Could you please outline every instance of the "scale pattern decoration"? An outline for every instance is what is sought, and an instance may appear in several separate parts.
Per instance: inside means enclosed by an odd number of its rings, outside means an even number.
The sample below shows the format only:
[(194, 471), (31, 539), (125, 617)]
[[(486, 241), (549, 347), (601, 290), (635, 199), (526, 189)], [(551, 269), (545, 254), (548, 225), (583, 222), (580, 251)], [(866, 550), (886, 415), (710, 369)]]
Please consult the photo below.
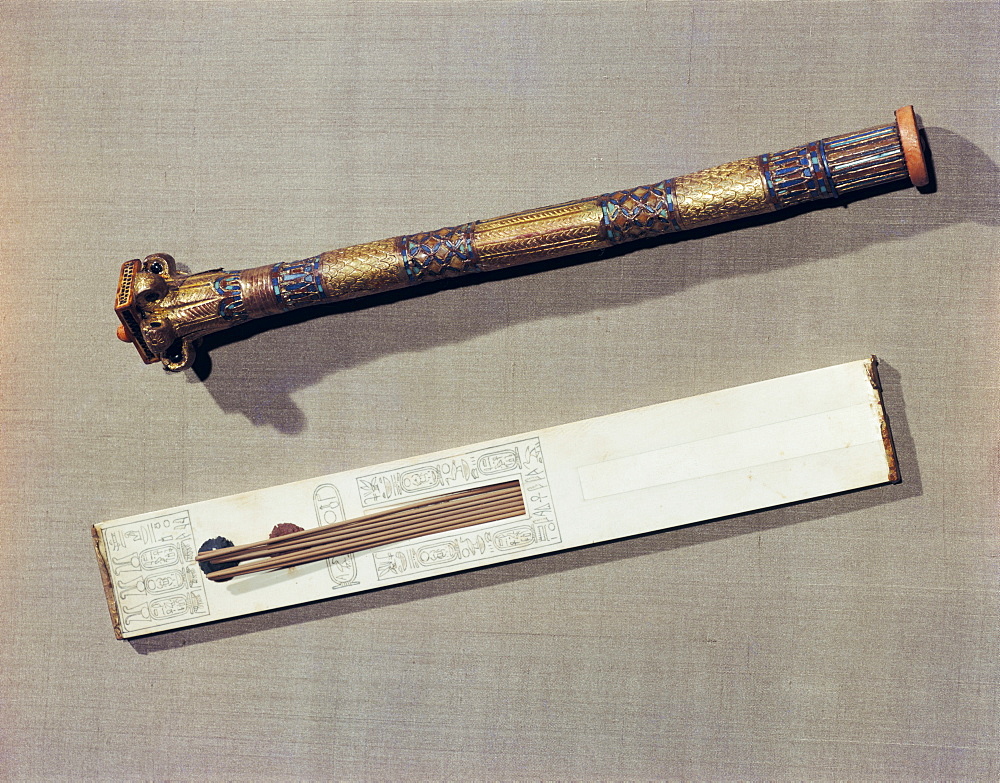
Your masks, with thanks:
[(684, 230), (773, 211), (774, 206), (769, 197), (761, 171), (759, 158), (744, 159), (676, 178), (673, 182), (679, 224)]
[(330, 299), (346, 299), (366, 294), (373, 290), (389, 290), (406, 285), (409, 281), (403, 267), (401, 255), (397, 250), (395, 240), (387, 239), (348, 247), (322, 254), (322, 268), (323, 288)]

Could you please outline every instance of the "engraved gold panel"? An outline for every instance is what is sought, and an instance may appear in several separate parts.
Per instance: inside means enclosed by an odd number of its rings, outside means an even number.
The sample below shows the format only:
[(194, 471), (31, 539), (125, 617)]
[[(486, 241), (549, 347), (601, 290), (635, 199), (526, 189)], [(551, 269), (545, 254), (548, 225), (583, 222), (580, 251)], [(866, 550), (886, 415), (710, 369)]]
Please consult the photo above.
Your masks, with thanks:
[(673, 182), (678, 222), (684, 230), (697, 227), (773, 211), (775, 207), (769, 201), (766, 187), (757, 158), (747, 158), (676, 178)]
[(480, 270), (487, 271), (610, 246), (602, 229), (603, 214), (598, 202), (590, 200), (569, 203), (505, 216), (476, 223), (473, 242), (480, 260)]
[[(170, 305), (169, 321), (178, 336), (184, 337), (199, 336), (226, 328), (231, 325), (219, 316), (220, 296), (211, 285), (211, 281), (192, 281), (188, 279), (178, 290)], [(168, 320), (165, 316), (164, 321)]]
[(264, 266), (245, 270), (240, 273), (240, 279), (242, 290), (242, 296), (247, 314), (250, 319), (283, 312), (284, 308), (276, 296), (272, 282), (271, 267)]
[(345, 299), (403, 287), (409, 282), (403, 266), (403, 260), (397, 249), (397, 238), (392, 238), (347, 247), (321, 254), (321, 272), (325, 301)]

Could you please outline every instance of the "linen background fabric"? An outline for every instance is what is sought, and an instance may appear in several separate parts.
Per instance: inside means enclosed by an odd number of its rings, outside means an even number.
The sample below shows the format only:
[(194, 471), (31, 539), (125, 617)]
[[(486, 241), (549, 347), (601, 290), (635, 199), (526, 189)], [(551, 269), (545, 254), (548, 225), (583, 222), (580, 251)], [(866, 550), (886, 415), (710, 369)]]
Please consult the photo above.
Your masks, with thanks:
[[(0, 776), (18, 779), (607, 778), (995, 778), (1000, 775), (997, 486), (998, 190), (997, 2), (29, 3), (7, 1), (0, 12), (0, 404), (5, 542), (0, 548)], [(115, 642), (88, 533), (92, 523), (502, 436), (861, 358), (877, 354), (904, 480), (901, 484), (135, 641)], [(892, 110), (912, 102), (923, 118), (937, 173), (935, 193), (902, 189), (851, 203), (554, 264), (282, 320), (281, 327), (210, 342), (211, 374), (167, 375), (114, 338), (113, 290), (122, 261), (164, 250), (195, 271), (303, 258), (327, 249), (612, 191), (892, 120)]]

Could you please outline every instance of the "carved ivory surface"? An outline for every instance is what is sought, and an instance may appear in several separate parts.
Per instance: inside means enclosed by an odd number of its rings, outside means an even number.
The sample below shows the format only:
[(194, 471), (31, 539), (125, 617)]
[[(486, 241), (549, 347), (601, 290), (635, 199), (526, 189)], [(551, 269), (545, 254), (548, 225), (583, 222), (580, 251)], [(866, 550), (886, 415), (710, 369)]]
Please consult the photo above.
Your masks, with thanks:
[[(873, 358), (404, 460), (101, 523), (92, 530), (116, 636), (128, 638), (377, 588), (899, 480)], [(266, 538), (274, 525), (286, 521), (308, 528), (334, 523), (433, 496), (513, 479), (520, 481), (526, 512), (518, 517), (418, 538), (283, 570), (244, 576), (218, 583), (207, 580), (193, 558), (207, 539), (221, 535), (239, 544)]]

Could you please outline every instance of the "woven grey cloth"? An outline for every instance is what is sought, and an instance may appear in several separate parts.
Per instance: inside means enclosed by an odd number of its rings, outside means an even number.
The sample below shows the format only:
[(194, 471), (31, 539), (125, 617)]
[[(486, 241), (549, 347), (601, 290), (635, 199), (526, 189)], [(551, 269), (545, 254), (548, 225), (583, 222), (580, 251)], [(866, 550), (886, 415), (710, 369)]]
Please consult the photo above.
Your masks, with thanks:
[[(3, 249), (0, 403), (6, 543), (0, 549), (0, 775), (16, 779), (809, 778), (995, 778), (1000, 775), (997, 492), (998, 174), (997, 3), (754, 2), (748, 3), (5, 3), (0, 19), (0, 239)], [(92, 523), (506, 435), (865, 357), (878, 354), (903, 477), (901, 484), (123, 644), (114, 640), (88, 533)], [(167, 375), (116, 340), (111, 298), (121, 261), (163, 250), (193, 270), (288, 261), (347, 244), (463, 222), (636, 185), (891, 120), (893, 109), (912, 102), (924, 119), (938, 178), (933, 194), (906, 189), (800, 215), (491, 278), (314, 318), (286, 318), (282, 327), (213, 344), (209, 376)]]

